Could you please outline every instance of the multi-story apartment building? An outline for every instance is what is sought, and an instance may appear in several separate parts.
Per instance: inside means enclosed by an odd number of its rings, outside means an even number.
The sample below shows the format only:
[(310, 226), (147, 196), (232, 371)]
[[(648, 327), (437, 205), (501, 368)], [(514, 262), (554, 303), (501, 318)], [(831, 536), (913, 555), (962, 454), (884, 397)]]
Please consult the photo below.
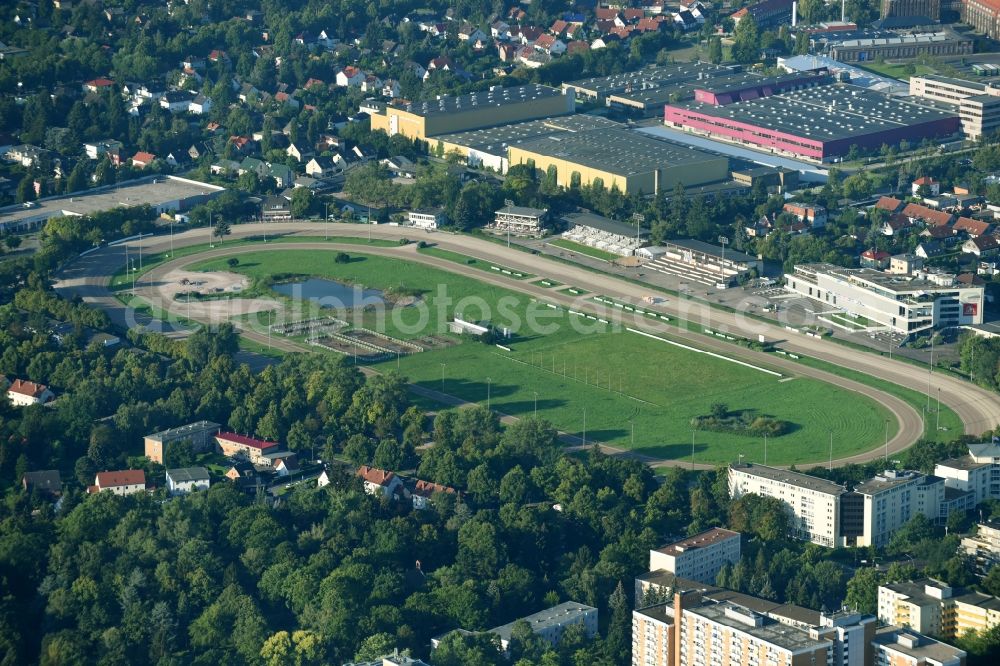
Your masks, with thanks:
[(829, 547), (886, 545), (894, 533), (919, 512), (934, 521), (947, 516), (947, 508), (964, 504), (949, 496), (946, 478), (909, 471), (888, 470), (850, 490), (827, 480), (795, 472), (753, 464), (730, 465), (729, 476), (730, 494), (734, 499), (746, 493), (754, 493), (778, 499), (786, 503), (792, 518), (791, 527), (796, 537)]
[(969, 444), (969, 454), (937, 464), (934, 471), (935, 476), (944, 477), (946, 488), (963, 493), (969, 493), (973, 496), (972, 504), (978, 504), (987, 499), (1000, 499), (1000, 444), (992, 443)]
[(729, 469), (729, 489), (731, 497), (737, 498), (749, 492), (782, 500), (789, 506), (792, 516), (791, 527), (797, 537), (828, 547), (845, 546), (845, 540), (841, 533), (841, 499), (848, 491), (843, 486), (826, 480), (787, 470), (749, 463), (731, 465)]
[(144, 453), (147, 458), (156, 463), (164, 464), (167, 449), (173, 442), (190, 441), (195, 451), (201, 451), (209, 449), (214, 442), (214, 437), (221, 427), (218, 423), (207, 421), (201, 421), (147, 435), (144, 438)]
[(1000, 126), (1000, 86), (993, 83), (985, 83), (935, 75), (911, 76), (910, 83), (910, 95), (950, 105), (960, 116), (962, 131), (966, 138), (977, 141), (982, 135), (995, 132)]
[(844, 311), (852, 315), (866, 317), (874, 326), (882, 326), (906, 335), (946, 327), (981, 324), (983, 320), (984, 287), (959, 282), (954, 274), (921, 273), (915, 276), (900, 276), (868, 268), (852, 269), (824, 263), (796, 264), (793, 273), (785, 275), (787, 290), (816, 301), (824, 306)]
[(992, 567), (1000, 562), (1000, 520), (991, 520), (978, 523), (976, 534), (964, 537), (961, 542), (962, 551), (972, 560), (977, 574), (981, 576), (986, 575)]
[(966, 655), (965, 651), (910, 630), (903, 630), (894, 626), (887, 626), (877, 630), (875, 638), (872, 642), (874, 654), (874, 666), (964, 666)]
[(741, 550), (741, 533), (719, 528), (714, 528), (707, 531), (650, 551), (649, 564), (649, 571), (662, 570), (683, 578), (706, 583), (714, 582), (719, 570), (727, 563), (734, 564), (739, 561)]
[(855, 537), (855, 546), (885, 546), (893, 534), (917, 513), (922, 513), (932, 520), (938, 519), (939, 506), (944, 496), (944, 480), (937, 477), (929, 477), (917, 472), (887, 470), (881, 474), (856, 486), (853, 492), (859, 496), (863, 507), (860, 534), (844, 536)]
[(983, 631), (1000, 624), (1000, 599), (978, 592), (955, 588), (931, 579), (923, 579), (917, 581), (896, 583), (880, 586), (878, 592), (878, 619), (884, 623), (911, 628), (916, 631), (949, 639), (961, 636), (972, 630)]
[(845, 612), (830, 615), (791, 605), (784, 605), (717, 588), (699, 589), (695, 581), (686, 581), (683, 589), (677, 588), (672, 602), (633, 611), (632, 666), (711, 666), (719, 664), (734, 666), (756, 666), (762, 663), (790, 666), (872, 666), (873, 644), (876, 622), (874, 617)]

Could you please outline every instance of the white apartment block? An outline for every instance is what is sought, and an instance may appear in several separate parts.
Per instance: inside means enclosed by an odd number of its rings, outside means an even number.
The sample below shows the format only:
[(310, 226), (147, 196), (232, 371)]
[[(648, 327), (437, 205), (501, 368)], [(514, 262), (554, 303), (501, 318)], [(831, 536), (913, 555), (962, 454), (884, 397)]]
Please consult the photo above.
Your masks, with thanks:
[[(918, 472), (887, 470), (881, 474), (856, 486), (854, 490), (863, 506), (861, 532), (856, 535), (855, 546), (885, 546), (896, 531), (918, 513), (922, 513), (932, 521), (937, 519), (939, 506), (944, 497), (944, 480), (936, 477), (928, 477)], [(845, 495), (845, 502), (850, 501)]]
[(785, 275), (786, 290), (816, 301), (824, 306), (869, 319), (870, 325), (882, 327), (907, 335), (939, 328), (983, 323), (984, 288), (958, 282), (955, 275), (924, 272), (919, 272), (915, 275), (897, 275), (868, 268), (852, 269), (824, 263), (796, 264), (793, 273)]
[(992, 567), (1000, 563), (1000, 521), (991, 520), (978, 523), (976, 534), (964, 537), (961, 542), (962, 551), (973, 560), (977, 575), (986, 575)]
[(946, 487), (962, 493), (971, 493), (974, 497), (974, 504), (978, 504), (987, 499), (1000, 499), (1000, 444), (994, 443), (969, 444), (969, 455), (936, 464), (934, 475), (944, 478)]
[(966, 653), (960, 649), (910, 630), (903, 630), (894, 626), (879, 628), (872, 643), (874, 650), (874, 666), (961, 666), (965, 664)]
[(741, 533), (719, 528), (714, 528), (674, 543), (650, 551), (649, 564), (649, 571), (663, 570), (681, 578), (707, 583), (713, 583), (720, 569), (727, 563), (734, 564), (739, 561), (741, 550)]
[[(598, 631), (598, 608), (575, 602), (565, 602), (522, 618), (528, 623), (533, 632), (552, 646), (557, 645), (566, 628), (579, 624), (583, 625), (587, 636), (592, 638)], [(516, 621), (489, 630), (489, 633), (497, 634), (500, 638), (501, 647), (505, 654), (508, 649), (512, 630)]]
[(837, 547), (846, 545), (841, 533), (840, 499), (848, 491), (843, 487), (830, 481), (786, 470), (749, 463), (730, 465), (729, 472), (729, 495), (735, 499), (750, 493), (776, 498), (786, 503), (792, 515), (791, 528), (797, 537), (826, 547)]
[(985, 133), (991, 133), (1000, 128), (1000, 87), (992, 83), (984, 83), (934, 75), (910, 77), (910, 95), (949, 105), (959, 114), (963, 133), (967, 139), (977, 140)]

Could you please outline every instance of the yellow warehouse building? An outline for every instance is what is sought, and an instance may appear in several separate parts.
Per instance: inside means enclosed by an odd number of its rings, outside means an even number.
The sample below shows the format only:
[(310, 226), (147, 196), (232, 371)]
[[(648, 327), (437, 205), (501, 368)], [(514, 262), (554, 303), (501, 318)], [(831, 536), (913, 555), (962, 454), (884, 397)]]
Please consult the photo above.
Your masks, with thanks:
[(671, 190), (679, 183), (687, 188), (727, 180), (729, 176), (729, 162), (726, 156), (625, 129), (605, 129), (551, 136), (509, 147), (509, 165), (530, 164), (543, 173), (554, 167), (558, 184), (564, 187), (593, 185), (598, 179), (607, 188), (617, 187), (622, 193), (651, 195), (664, 190)]
[(494, 86), (487, 90), (460, 96), (444, 96), (425, 102), (415, 102), (400, 106), (387, 106), (379, 113), (371, 114), (371, 130), (384, 130), (390, 136), (400, 134), (411, 139), (423, 140), (438, 135), (465, 131), (560, 115), (570, 114), (575, 111), (575, 98), (557, 89), (537, 84), (506, 88)]

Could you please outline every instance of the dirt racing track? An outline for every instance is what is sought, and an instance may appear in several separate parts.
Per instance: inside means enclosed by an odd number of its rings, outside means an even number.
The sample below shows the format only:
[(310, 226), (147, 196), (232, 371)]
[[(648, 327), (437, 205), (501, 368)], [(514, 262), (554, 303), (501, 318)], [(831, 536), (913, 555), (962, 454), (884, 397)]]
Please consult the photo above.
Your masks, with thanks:
[[(628, 281), (472, 237), (439, 232), (427, 235), (409, 228), (304, 222), (234, 225), (231, 238), (283, 235), (282, 250), (345, 251), (399, 258), (456, 273), (566, 307), (607, 316), (607, 307), (567, 292), (548, 288), (534, 281), (524, 281), (417, 252), (416, 245), (383, 247), (336, 243), (336, 236), (394, 239), (405, 237), (427, 240), (441, 248), (544, 277), (592, 293), (641, 305), (645, 310), (694, 322), (700, 326), (755, 339), (762, 334), (788, 353), (805, 355), (921, 392), (927, 387), (961, 418), (966, 434), (979, 435), (1000, 425), (1000, 397), (951, 375), (936, 373), (928, 375), (927, 369), (785, 330), (783, 326), (712, 307), (702, 302), (668, 297), (652, 306), (645, 300), (651, 289)], [(924, 433), (923, 415), (902, 399), (872, 386), (770, 354), (748, 350), (714, 338), (672, 327), (668, 333), (674, 338), (689, 341), (699, 347), (797, 375), (811, 377), (864, 395), (884, 406), (898, 422), (898, 430), (889, 443), (890, 455), (915, 443)], [(84, 301), (106, 310), (114, 323), (122, 328), (149, 323), (149, 319), (138, 318), (106, 288), (112, 275), (126, 264), (124, 246), (104, 247), (82, 257), (65, 268), (55, 288), (66, 297), (80, 296)], [(164, 263), (143, 275), (136, 294), (152, 296), (168, 275), (198, 261), (261, 251), (261, 244), (247, 245), (222, 245)], [(248, 338), (289, 351), (304, 351), (307, 347), (283, 338), (244, 329), (240, 332)], [(173, 235), (173, 248), (207, 243), (208, 235), (204, 228)], [(142, 253), (168, 252), (171, 242), (165, 235), (142, 239)], [(868, 452), (833, 461), (835, 465), (862, 462), (886, 455), (882, 446)], [(653, 464), (676, 464), (606, 446), (609, 453), (619, 453)], [(448, 404), (461, 404), (461, 400), (419, 387), (414, 388)], [(179, 316), (187, 316), (186, 303), (166, 300), (165, 307)], [(662, 332), (662, 325), (637, 319), (629, 326)], [(203, 322), (217, 317), (191, 309), (190, 319)], [(129, 253), (137, 252), (138, 243), (132, 240)], [(291, 242), (294, 236), (308, 237), (299, 242)], [(316, 241), (329, 233), (330, 241)]]

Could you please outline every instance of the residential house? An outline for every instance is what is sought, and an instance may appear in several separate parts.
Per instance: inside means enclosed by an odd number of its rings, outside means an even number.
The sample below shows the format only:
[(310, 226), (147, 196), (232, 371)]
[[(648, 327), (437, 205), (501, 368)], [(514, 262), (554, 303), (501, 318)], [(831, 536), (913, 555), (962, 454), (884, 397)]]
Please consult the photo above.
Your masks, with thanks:
[(393, 98), (398, 98), (401, 94), (401, 90), (399, 82), (395, 79), (386, 79), (383, 83), (380, 93), (384, 97), (392, 99)]
[(305, 173), (310, 176), (318, 178), (328, 177), (338, 173), (341, 169), (336, 165), (330, 157), (322, 156), (317, 156), (310, 159), (306, 164), (305, 169)]
[(13, 406), (28, 406), (38, 404), (45, 404), (54, 400), (54, 393), (45, 385), (25, 380), (15, 379), (7, 388), (7, 396)]
[(263, 454), (279, 446), (277, 442), (271, 442), (229, 432), (220, 432), (215, 437), (215, 442), (220, 453), (228, 457), (243, 458), (255, 464), (263, 464)]
[(192, 450), (196, 452), (201, 452), (210, 449), (214, 443), (214, 435), (219, 432), (221, 426), (213, 422), (203, 420), (164, 430), (144, 436), (144, 455), (152, 461), (160, 464), (164, 464), (169, 447), (173, 444), (183, 442), (189, 442)]
[(939, 240), (932, 240), (931, 241), (920, 243), (914, 250), (915, 255), (926, 260), (936, 258), (944, 255), (947, 251), (943, 246)]
[(182, 60), (180, 64), (182, 69), (203, 70), (205, 67), (205, 59), (199, 56), (193, 56), (189, 55)]
[(754, 223), (746, 225), (744, 229), (747, 235), (752, 238), (763, 238), (772, 232), (774, 228), (773, 224), (766, 214), (759, 219)]
[(275, 164), (268, 164), (268, 176), (274, 179), (279, 188), (288, 188), (294, 185), (295, 174), (287, 165), (274, 163)]
[(340, 87), (360, 87), (365, 79), (365, 73), (356, 67), (352, 66), (348, 66), (336, 74), (336, 85)]
[(61, 494), (61, 476), (59, 470), (38, 470), (40, 471), (25, 472), (22, 478), (22, 488), (28, 493), (37, 492), (57, 499)]
[(286, 150), (287, 155), (294, 158), (297, 162), (301, 162), (311, 154), (311, 151), (303, 148), (301, 149), (293, 143), (290, 143)]
[(410, 160), (403, 156), (396, 156), (383, 159), (378, 162), (389, 170), (393, 177), (404, 178), (415, 178), (416, 174), (416, 165)]
[(274, 466), (274, 468), (278, 477), (286, 477), (298, 473), (301, 469), (297, 457), (293, 455), (278, 460)]
[(84, 143), (85, 155), (92, 160), (100, 160), (107, 154), (114, 164), (118, 164), (120, 160), (120, 152), (123, 147), (122, 142), (116, 140), (106, 139), (106, 140)]
[(283, 197), (277, 196), (268, 196), (264, 201), (262, 205), (261, 213), (263, 221), (286, 221), (292, 219), (291, 209), (289, 201)]
[(316, 43), (325, 49), (331, 49), (337, 45), (341, 41), (335, 37), (333, 31), (329, 31), (324, 29), (319, 32), (317, 36)]
[(172, 113), (179, 113), (188, 111), (193, 101), (198, 97), (198, 93), (188, 90), (172, 90), (163, 95), (160, 99), (160, 106)]
[(782, 211), (795, 216), (801, 222), (806, 222), (814, 228), (820, 228), (826, 225), (827, 219), (827, 211), (823, 206), (806, 204), (785, 203)]
[(156, 158), (156, 156), (150, 153), (142, 151), (138, 151), (131, 159), (131, 163), (134, 168), (142, 169), (150, 165)]
[(535, 49), (551, 55), (560, 55), (566, 51), (566, 44), (558, 38), (549, 34), (543, 34), (536, 39), (533, 45)]
[(929, 226), (942, 226), (950, 224), (954, 216), (950, 213), (933, 209), (923, 205), (910, 203), (903, 208), (901, 214), (910, 220), (911, 223), (922, 222)]
[(931, 196), (936, 196), (940, 194), (940, 182), (930, 177), (919, 177), (911, 183), (912, 196), (924, 196), (925, 194)]
[(460, 27), (457, 34), (460, 41), (474, 43), (478, 40), (486, 40), (488, 35), (472, 24), (466, 23)]
[(501, 20), (498, 20), (491, 25), (490, 29), (491, 35), (495, 40), (502, 41), (507, 41), (511, 39), (511, 28), (509, 24)]
[(35, 146), (27, 144), (23, 144), (10, 147), (4, 155), (4, 160), (17, 163), (25, 167), (34, 167), (39, 165), (42, 160), (51, 156), (51, 151)]
[(187, 111), (196, 115), (202, 115), (211, 111), (212, 107), (212, 100), (203, 94), (197, 94), (189, 103)]
[(903, 206), (904, 202), (893, 197), (881, 196), (875, 205), (874, 208), (885, 211), (890, 214), (898, 212)]
[(861, 253), (860, 258), (860, 263), (861, 267), (882, 270), (888, 267), (890, 263), (890, 253), (872, 248)]
[(87, 492), (91, 494), (106, 491), (125, 496), (145, 491), (145, 472), (141, 470), (119, 470), (100, 472), (96, 474), (94, 485), (88, 487)]
[(383, 82), (379, 77), (372, 74), (367, 74), (360, 86), (362, 91), (368, 93), (379, 93), (380, 95), (383, 86)]
[(114, 81), (104, 77), (98, 77), (98, 78), (88, 81), (83, 84), (83, 91), (91, 93), (98, 93), (111, 88), (114, 84)]
[(210, 486), (210, 477), (208, 471), (203, 467), (190, 467), (188, 468), (167, 469), (166, 474), (166, 482), (168, 491), (170, 495), (175, 495), (188, 494), (195, 491), (202, 490), (208, 490)]
[(458, 494), (454, 488), (422, 480), (416, 480), (414, 487), (410, 492), (412, 501), (413, 510), (421, 510), (426, 509), (429, 505), (430, 500), (435, 493)]
[(981, 257), (991, 256), (1000, 252), (1000, 240), (995, 236), (980, 236), (967, 240), (961, 247), (963, 253)]
[(887, 220), (881, 224), (880, 229), (881, 233), (886, 236), (900, 236), (914, 226), (914, 220), (901, 213), (898, 213), (893, 215)]
[(981, 220), (974, 219), (966, 217), (960, 217), (952, 224), (952, 228), (955, 232), (964, 233), (971, 238), (976, 238), (980, 236), (986, 235), (992, 230), (992, 225), (988, 222)]
[(356, 475), (362, 478), (364, 487), (366, 493), (372, 495), (381, 495), (385, 497), (391, 497), (402, 486), (402, 482), (399, 477), (392, 472), (364, 465), (363, 465), (357, 469)]
[(225, 472), (225, 477), (236, 484), (239, 489), (249, 494), (256, 494), (266, 487), (266, 482), (264, 478), (249, 461), (243, 460), (236, 460), (230, 468)]

